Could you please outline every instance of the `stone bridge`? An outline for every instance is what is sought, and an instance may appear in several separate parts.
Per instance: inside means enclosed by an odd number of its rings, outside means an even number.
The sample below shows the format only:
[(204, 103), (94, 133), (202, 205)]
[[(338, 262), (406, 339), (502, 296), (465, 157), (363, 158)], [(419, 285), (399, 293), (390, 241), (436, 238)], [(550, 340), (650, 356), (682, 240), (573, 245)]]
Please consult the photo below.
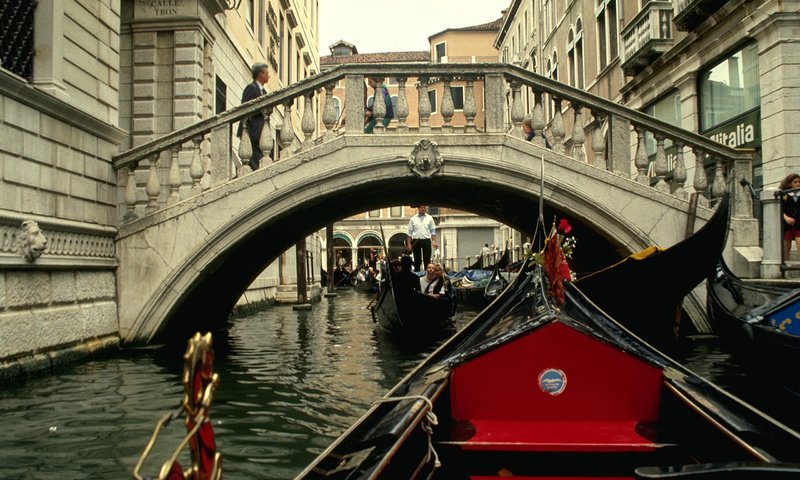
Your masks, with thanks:
[[(519, 231), (533, 233), (541, 190), (549, 212), (562, 212), (588, 226), (622, 256), (652, 244), (667, 247), (684, 238), (690, 208), (684, 152), (701, 162), (708, 156), (716, 165), (712, 191), (721, 196), (727, 185), (749, 177), (751, 156), (604, 100), (506, 64), (395, 65), (343, 66), (131, 150), (114, 159), (121, 176), (122, 209), (127, 212), (117, 239), (120, 336), (128, 342), (147, 342), (162, 333), (213, 328), (224, 322), (238, 297), (268, 264), (303, 237), (349, 215), (390, 205), (425, 203), (462, 209), (503, 222)], [(399, 126), (367, 135), (356, 129), (334, 133), (331, 94), (335, 81), (344, 80), (347, 90), (347, 125), (360, 125), (363, 117), (364, 75), (399, 77), (400, 89), (396, 114)], [(247, 167), (250, 146), (246, 140), (237, 147), (246, 167), (235, 173), (231, 125), (257, 111), (272, 113), (283, 108), (280, 134), (281, 158), (251, 173)], [(440, 107), (446, 123), (440, 127), (428, 127), (427, 93), (419, 88), (418, 126), (406, 126), (409, 115), (404, 84), (407, 78), (417, 78), (417, 85), (466, 80), (465, 125), (450, 125), (452, 101), (446, 92)], [(730, 257), (744, 269), (751, 268), (749, 250), (758, 246), (750, 197), (736, 184)], [(524, 140), (521, 128), (524, 116), (523, 89), (533, 98), (530, 114), (534, 130), (547, 132), (553, 148)], [(645, 174), (649, 164), (644, 148), (644, 132), (654, 133), (657, 144), (654, 187)], [(482, 81), (485, 115), (484, 125), (475, 125), (474, 81)], [(320, 103), (325, 132), (318, 132), (312, 116), (312, 96), (323, 87), (327, 93)], [(294, 137), (292, 108), (298, 98), (306, 104), (300, 121), (305, 142)], [(695, 166), (694, 191), (704, 192), (708, 189), (702, 162)], [(677, 161), (668, 168), (663, 140), (670, 139), (677, 145)], [(696, 228), (712, 215), (701, 195)], [(545, 122), (543, 102), (555, 104), (553, 116)], [(272, 139), (265, 134), (260, 141), (264, 150), (270, 150)], [(423, 155), (436, 160), (431, 167), (420, 163)], [(591, 136), (588, 152), (584, 146), (584, 134)], [(379, 105), (374, 114), (380, 119), (385, 113)], [(506, 109), (505, 93), (510, 93), (510, 106)]]

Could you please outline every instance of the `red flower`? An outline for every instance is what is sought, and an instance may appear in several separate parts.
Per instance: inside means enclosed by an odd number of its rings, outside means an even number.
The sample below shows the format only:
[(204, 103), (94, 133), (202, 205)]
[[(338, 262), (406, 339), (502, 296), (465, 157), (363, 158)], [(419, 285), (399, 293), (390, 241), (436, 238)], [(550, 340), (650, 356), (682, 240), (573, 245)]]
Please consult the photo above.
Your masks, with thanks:
[(571, 225), (570, 225), (566, 219), (561, 219), (558, 226), (558, 231), (566, 235), (570, 233), (572, 229)]

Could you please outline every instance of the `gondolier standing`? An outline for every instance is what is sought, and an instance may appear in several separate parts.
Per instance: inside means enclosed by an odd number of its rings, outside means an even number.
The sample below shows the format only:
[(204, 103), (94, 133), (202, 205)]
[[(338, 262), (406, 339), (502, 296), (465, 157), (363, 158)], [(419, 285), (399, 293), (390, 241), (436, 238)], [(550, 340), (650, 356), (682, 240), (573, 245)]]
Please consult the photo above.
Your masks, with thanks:
[(421, 265), (428, 265), (431, 261), (432, 248), (439, 248), (436, 239), (435, 223), (432, 217), (427, 212), (427, 206), (417, 206), (418, 213), (411, 218), (408, 225), (408, 232), (407, 247), (413, 254), (415, 271), (420, 271)]

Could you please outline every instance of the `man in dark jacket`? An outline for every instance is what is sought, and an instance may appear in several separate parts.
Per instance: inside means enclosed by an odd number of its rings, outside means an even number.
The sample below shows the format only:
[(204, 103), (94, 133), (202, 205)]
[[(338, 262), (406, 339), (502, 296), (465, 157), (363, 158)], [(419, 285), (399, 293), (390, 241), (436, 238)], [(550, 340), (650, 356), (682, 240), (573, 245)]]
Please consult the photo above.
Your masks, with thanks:
[[(265, 86), (270, 77), (268, 66), (264, 63), (254, 63), (251, 70), (253, 81), (244, 88), (241, 101), (243, 103), (247, 102), (267, 93)], [(265, 121), (263, 114), (259, 112), (248, 119), (247, 124), (248, 135), (250, 139), (253, 153), (249, 163), (251, 168), (255, 170), (259, 168), (261, 159), (264, 155), (260, 147), (260, 137)], [(241, 121), (237, 132), (237, 136), (241, 137), (243, 130), (242, 122)]]

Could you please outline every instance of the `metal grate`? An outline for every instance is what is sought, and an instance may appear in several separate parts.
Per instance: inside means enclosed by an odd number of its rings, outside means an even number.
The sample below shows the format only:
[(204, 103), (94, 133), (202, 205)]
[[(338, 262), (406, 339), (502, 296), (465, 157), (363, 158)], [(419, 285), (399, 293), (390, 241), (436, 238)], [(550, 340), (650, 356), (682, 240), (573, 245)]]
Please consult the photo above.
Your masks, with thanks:
[(38, 2), (34, 0), (0, 0), (0, 65), (7, 70), (32, 82), (33, 77), (33, 61), (34, 49), (33, 45), (34, 35), (34, 12)]

